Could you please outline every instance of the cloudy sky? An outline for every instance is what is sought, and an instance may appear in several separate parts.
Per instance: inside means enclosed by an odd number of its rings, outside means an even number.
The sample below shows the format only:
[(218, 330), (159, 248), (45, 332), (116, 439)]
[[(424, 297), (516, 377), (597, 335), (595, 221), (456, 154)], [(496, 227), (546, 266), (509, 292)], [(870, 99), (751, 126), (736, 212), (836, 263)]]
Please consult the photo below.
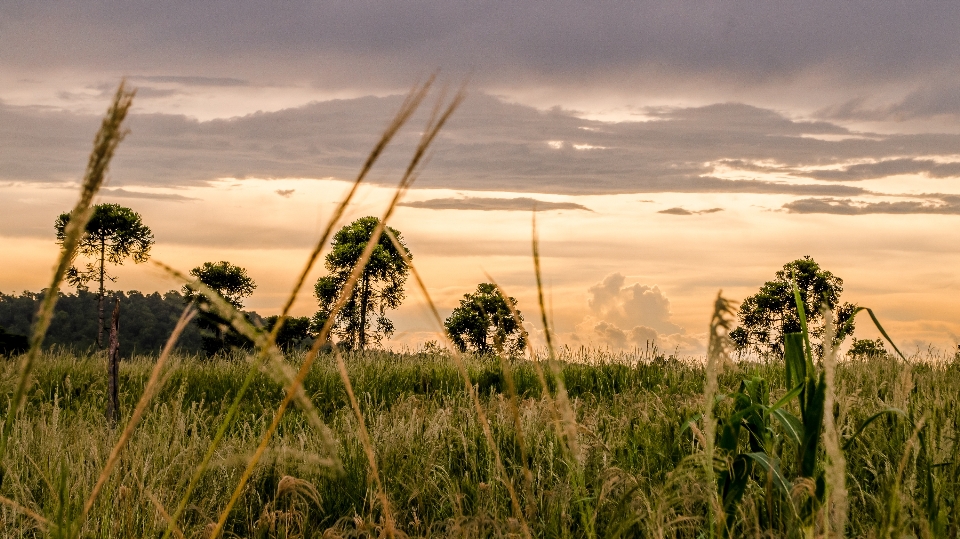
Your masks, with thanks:
[[(551, 314), (563, 343), (628, 348), (654, 339), (664, 348), (700, 353), (712, 298), (719, 289), (736, 300), (751, 294), (783, 264), (807, 254), (844, 279), (844, 299), (874, 308), (896, 339), (909, 348), (954, 348), (960, 339), (957, 273), (960, 211), (960, 9), (950, 2), (704, 2), (440, 2), (0, 2), (0, 269), (0, 292), (44, 287), (56, 253), (51, 223), (70, 206), (100, 117), (122, 76), (138, 89), (127, 137), (119, 149), (102, 200), (127, 205), (141, 213), (158, 238), (153, 257), (185, 270), (209, 260), (228, 260), (247, 267), (260, 286), (247, 305), (264, 314), (274, 313), (337, 201), (410, 87), (438, 71), (438, 89), (466, 84), (470, 95), (437, 140), (427, 165), (392, 222), (403, 233), (435, 297), (446, 312), (490, 273), (535, 317), (530, 239), (532, 207), (537, 207)], [(429, 102), (403, 131), (379, 164), (347, 219), (380, 214), (433, 106)], [(397, 314), (396, 344), (417, 344), (433, 331), (416, 290)], [(148, 266), (125, 266), (117, 271), (119, 289), (165, 290), (179, 286)], [(306, 293), (295, 309), (308, 315), (316, 304)], [(857, 336), (874, 337), (864, 320)]]

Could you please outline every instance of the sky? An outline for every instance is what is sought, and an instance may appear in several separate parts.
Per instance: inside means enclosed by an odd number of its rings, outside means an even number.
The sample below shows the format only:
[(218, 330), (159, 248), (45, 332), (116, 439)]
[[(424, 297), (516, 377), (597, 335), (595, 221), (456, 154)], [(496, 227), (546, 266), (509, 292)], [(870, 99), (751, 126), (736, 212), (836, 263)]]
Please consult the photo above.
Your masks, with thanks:
[[(425, 166), (390, 222), (401, 231), (443, 315), (478, 284), (492, 277), (517, 299), (529, 323), (539, 320), (531, 254), (531, 210), (536, 207), (549, 315), (560, 343), (627, 350), (653, 339), (661, 349), (701, 355), (713, 300), (718, 292), (738, 301), (752, 294), (785, 263), (807, 255), (844, 280), (843, 300), (872, 308), (904, 350), (954, 350), (959, 341), (960, 236), (960, 7), (951, 2), (673, 2), (242, 2), (54, 2), (0, 1), (0, 261), (0, 292), (43, 289), (57, 255), (52, 222), (73, 205), (96, 127), (122, 77), (137, 90), (128, 128), (99, 199), (135, 208), (157, 237), (152, 257), (185, 271), (206, 261), (226, 260), (245, 267), (259, 286), (245, 305), (265, 315), (278, 312), (311, 248), (377, 139), (411, 87), (437, 73), (436, 89), (379, 161), (341, 225), (364, 215), (381, 215), (436, 101), (464, 85), (469, 95), (436, 140)], [(414, 346), (437, 335), (419, 292), (410, 283), (391, 346)], [(164, 291), (181, 286), (149, 264), (117, 267), (116, 288)], [(295, 315), (310, 315), (317, 306), (308, 289), (294, 306)], [(876, 338), (866, 318), (858, 324), (857, 338)]]

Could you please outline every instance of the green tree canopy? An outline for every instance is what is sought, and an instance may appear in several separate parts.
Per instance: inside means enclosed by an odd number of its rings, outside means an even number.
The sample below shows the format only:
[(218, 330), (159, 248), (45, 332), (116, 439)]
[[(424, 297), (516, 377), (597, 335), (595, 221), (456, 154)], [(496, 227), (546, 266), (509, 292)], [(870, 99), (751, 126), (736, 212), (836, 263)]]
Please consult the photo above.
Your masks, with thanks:
[[(474, 293), (466, 294), (445, 322), (445, 326), (454, 344), (463, 352), (469, 349), (478, 354), (484, 354), (492, 352), (518, 354), (522, 353), (526, 343), (525, 332), (511, 312), (511, 306), (516, 309), (516, 300), (512, 297), (505, 298), (494, 284), (480, 283)], [(522, 315), (517, 311), (521, 323)]]
[[(256, 288), (256, 284), (253, 279), (249, 277), (245, 269), (225, 261), (218, 262), (207, 262), (191, 270), (190, 274), (197, 278), (200, 282), (217, 292), (227, 301), (239, 310), (243, 307), (243, 299), (250, 296)], [(183, 287), (185, 297), (191, 301), (199, 301), (202, 295), (191, 290), (187, 285)]]
[[(351, 349), (362, 350), (372, 343), (378, 344), (394, 332), (394, 324), (386, 316), (386, 310), (398, 308), (405, 296), (404, 287), (409, 271), (401, 254), (387, 235), (382, 234), (349, 298), (334, 319), (333, 332), (341, 343)], [(318, 332), (330, 316), (332, 309), (379, 222), (377, 217), (363, 217), (342, 228), (334, 235), (331, 252), (325, 257), (325, 266), (329, 273), (316, 282), (315, 291), (320, 307), (314, 318), (314, 326)], [(408, 256), (411, 256), (398, 230), (387, 227), (397, 239)]]
[[(857, 305), (839, 302), (843, 288), (843, 280), (830, 272), (822, 269), (809, 255), (786, 264), (775, 275), (774, 280), (766, 282), (756, 294), (744, 300), (738, 313), (739, 325), (730, 335), (740, 352), (752, 351), (762, 355), (783, 355), (784, 334), (800, 332), (801, 328), (793, 288), (794, 281), (799, 290), (810, 334), (815, 341), (821, 341), (824, 335), (825, 321), (820, 308), (825, 304), (832, 312), (837, 331), (835, 342), (839, 342), (854, 329), (852, 318)], [(822, 341), (815, 345), (822, 351)]]
[[(77, 253), (96, 260), (86, 264), (82, 270), (73, 265), (66, 275), (68, 282), (80, 288), (85, 288), (90, 281), (98, 280), (98, 308), (99, 314), (97, 340), (98, 345), (102, 345), (104, 284), (105, 280), (116, 281), (106, 271), (106, 262), (121, 266), (125, 259), (132, 258), (135, 263), (142, 263), (149, 259), (149, 252), (154, 243), (154, 239), (151, 229), (143, 224), (140, 215), (128, 208), (115, 204), (104, 203), (96, 205), (79, 243)], [(62, 213), (55, 222), (57, 242), (62, 246), (65, 239), (66, 227), (70, 220), (70, 213)]]
[[(254, 280), (248, 275), (245, 269), (225, 261), (207, 262), (189, 272), (202, 283), (215, 291), (238, 310), (243, 307), (243, 300), (252, 294), (256, 287)], [(197, 304), (200, 309), (198, 325), (201, 331), (204, 350), (211, 355), (230, 347), (243, 347), (249, 344), (248, 340), (235, 331), (228, 322), (210, 310), (207, 302), (202, 295), (184, 285), (183, 289), (186, 300)]]

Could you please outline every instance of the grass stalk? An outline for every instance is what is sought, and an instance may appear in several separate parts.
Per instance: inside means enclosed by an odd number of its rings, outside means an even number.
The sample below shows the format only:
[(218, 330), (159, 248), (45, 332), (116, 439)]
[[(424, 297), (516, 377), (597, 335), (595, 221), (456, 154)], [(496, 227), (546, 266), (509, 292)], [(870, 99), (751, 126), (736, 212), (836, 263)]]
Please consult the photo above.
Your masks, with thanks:
[(122, 451), (145, 412), (148, 405), (159, 389), (162, 371), (178, 339), (196, 313), (192, 306), (188, 306), (183, 312), (167, 341), (151, 373), (145, 388), (131, 417), (111, 452), (106, 463), (85, 503), (79, 520), (82, 525), (93, 506), (102, 488), (110, 476), (112, 471), (118, 461)]
[[(307, 354), (296, 377), (287, 387), (285, 397), (280, 404), (272, 422), (262, 437), (260, 445), (250, 460), (227, 505), (222, 511), (216, 525), (210, 534), (209, 539), (216, 539), (222, 532), (230, 512), (242, 493), (253, 472), (294, 395), (301, 390), (302, 384), (318, 354), (320, 346), (326, 342), (335, 321), (337, 313), (349, 299), (356, 284), (376, 246), (389, 218), (392, 214), (397, 204), (416, 177), (415, 172), (430, 145), (446, 122), (462, 101), (465, 95), (461, 89), (440, 117), (432, 117), (390, 203), (379, 222), (352, 272), (331, 309), (330, 314), (311, 349)], [(388, 519), (387, 535), (394, 538), (392, 522)], [(353, 390), (348, 377), (344, 377), (344, 382), (349, 392)], [(388, 505), (384, 510), (389, 511)]]
[[(461, 353), (453, 344), (446, 330), (441, 316), (412, 260), (392, 231), (385, 229), (386, 233), (403, 257), (405, 263), (413, 275), (446, 344), (451, 351), (451, 355), (463, 381), (465, 391), (470, 397), (488, 445), (494, 457), (497, 470), (510, 497), (512, 510), (522, 529), (525, 538), (531, 539), (532, 535), (512, 482), (503, 462), (499, 448), (493, 436), (489, 421), (471, 380)], [(532, 474), (527, 466), (525, 445), (523, 441), (522, 428), (520, 421), (515, 385), (511, 375), (505, 371), (504, 375), (511, 389), (510, 401), (516, 438), (521, 449), (522, 468), (525, 485), (529, 484)]]
[(0, 504), (9, 507), (15, 511), (20, 513), (34, 520), (43, 532), (50, 528), (50, 521), (36, 512), (6, 497), (0, 496)]
[(16, 388), (8, 409), (0, 437), (0, 460), (4, 456), (15, 417), (26, 395), (32, 370), (40, 351), (45, 336), (53, 317), (60, 287), (67, 271), (74, 261), (81, 238), (92, 215), (92, 202), (104, 182), (106, 173), (116, 149), (127, 133), (122, 127), (137, 90), (126, 90), (125, 81), (121, 80), (110, 106), (95, 137), (82, 184), (80, 197), (70, 214), (70, 220), (67, 225), (61, 251), (53, 276), (41, 303), (31, 331), (28, 351), (21, 360)]
[(826, 495), (825, 536), (843, 537), (846, 525), (849, 505), (846, 484), (846, 462), (841, 447), (833, 411), (836, 400), (836, 384), (835, 375), (839, 344), (834, 344), (835, 326), (831, 310), (826, 306), (821, 310), (825, 321), (825, 335), (823, 341), (826, 349), (823, 359), (824, 378), (825, 382), (824, 419), (824, 445), (826, 457), (825, 467)]
[(186, 489), (171, 518), (162, 539), (169, 539), (177, 522), (187, 507), (188, 502), (237, 412), (244, 396), (255, 378), (260, 366), (268, 357), (266, 350), (272, 347), (289, 311), (296, 299), (316, 261), (338, 222), (355, 195), (358, 188), (380, 156), (402, 126), (406, 123), (422, 102), (433, 82), (433, 76), (423, 85), (415, 88), (410, 92), (368, 156), (345, 198), (337, 206), (326, 227), (299, 276), (278, 320), (268, 337), (265, 346), (258, 347), (260, 354), (248, 372), (199, 466), (195, 469)]
[(721, 526), (725, 526), (726, 520), (718, 494), (714, 468), (714, 445), (716, 437), (717, 419), (714, 415), (715, 400), (719, 389), (719, 375), (723, 368), (730, 360), (728, 352), (729, 348), (729, 334), (733, 317), (733, 304), (722, 296), (722, 291), (718, 291), (709, 327), (708, 343), (703, 402), (704, 432), (703, 436), (704, 452), (704, 470), (708, 485), (708, 530), (709, 536), (723, 535)]

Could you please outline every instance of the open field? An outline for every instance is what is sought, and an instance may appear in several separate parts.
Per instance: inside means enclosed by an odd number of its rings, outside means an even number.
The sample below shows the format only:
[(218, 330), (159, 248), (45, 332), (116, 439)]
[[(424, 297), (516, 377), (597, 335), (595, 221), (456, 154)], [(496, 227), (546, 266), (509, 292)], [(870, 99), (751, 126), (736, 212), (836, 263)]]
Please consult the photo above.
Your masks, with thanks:
[[(658, 357), (594, 356), (567, 357), (559, 366), (576, 418), (579, 459), (572, 463), (555, 428), (553, 401), (543, 397), (532, 361), (511, 360), (509, 379), (497, 358), (468, 358), (468, 369), (526, 523), (535, 537), (701, 537), (708, 533), (708, 500), (717, 487), (705, 477), (700, 432), (705, 373), (699, 361)], [(450, 356), (435, 350), (408, 354), (375, 353), (345, 357), (399, 534), (415, 537), (519, 537), (522, 530), (473, 407)], [(957, 438), (960, 361), (916, 362), (879, 358), (841, 361), (837, 370), (836, 422), (842, 443), (872, 414), (892, 407), (905, 413), (881, 415), (844, 451), (849, 505), (848, 536), (956, 536), (960, 519), (955, 501), (960, 494)], [(331, 434), (336, 455), (327, 454), (322, 437), (299, 409), (289, 410), (228, 520), (226, 536), (259, 537), (381, 536), (384, 519), (350, 405), (332, 356), (320, 355), (303, 385)], [(55, 535), (58, 523), (75, 522), (154, 366), (150, 357), (123, 362), (120, 371), (121, 420), (115, 430), (105, 421), (106, 363), (102, 356), (45, 353), (35, 364), (35, 382), (16, 420), (4, 460), (0, 495), (41, 516)], [(176, 357), (165, 369), (162, 385), (79, 531), (82, 537), (158, 537), (166, 527), (164, 514), (172, 512), (250, 366), (239, 356), (231, 360)], [(218, 518), (284, 392), (269, 372), (258, 373), (178, 526), (185, 537), (199, 537)], [(794, 502), (752, 480), (731, 521), (731, 536), (797, 537), (799, 522), (784, 509)], [(719, 394), (736, 391), (743, 378), (758, 375), (767, 380), (774, 400), (786, 392), (782, 362), (729, 365), (719, 378)], [(8, 503), (0, 511), (0, 526), (5, 537), (45, 536), (39, 521)], [(796, 467), (795, 454), (776, 425), (776, 454), (786, 477)], [(5, 409), (17, 378), (16, 362), (5, 361), (0, 374)], [(512, 407), (508, 379), (515, 380), (518, 407)], [(731, 407), (728, 399), (719, 401), (718, 417)], [(792, 495), (799, 500), (804, 485), (795, 481)]]

